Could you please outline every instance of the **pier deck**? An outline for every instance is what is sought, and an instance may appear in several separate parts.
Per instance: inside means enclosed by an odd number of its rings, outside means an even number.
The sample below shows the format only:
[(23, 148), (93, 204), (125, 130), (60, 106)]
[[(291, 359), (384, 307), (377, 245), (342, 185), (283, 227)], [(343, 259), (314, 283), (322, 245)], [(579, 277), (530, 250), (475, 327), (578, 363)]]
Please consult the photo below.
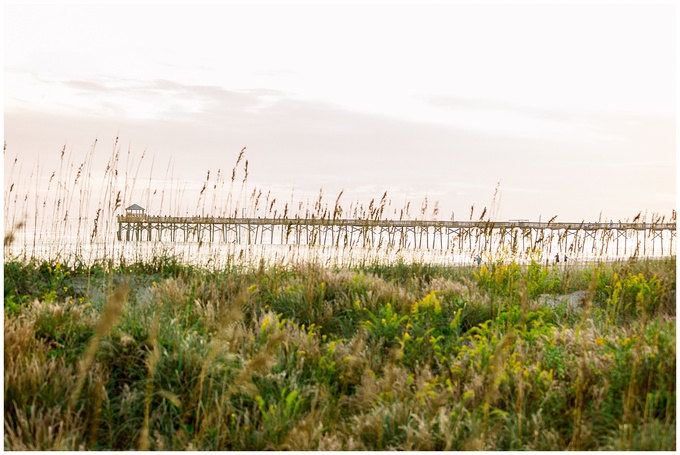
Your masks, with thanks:
[(619, 249), (619, 243), (626, 252), (629, 240), (645, 255), (648, 249), (655, 254), (675, 254), (676, 223), (614, 222), (538, 222), (522, 220), (506, 221), (446, 221), (424, 220), (329, 219), (311, 218), (251, 218), (154, 216), (142, 215), (120, 215), (118, 219), (117, 240), (157, 241), (170, 242), (184, 241), (213, 242), (228, 242), (244, 244), (296, 244), (339, 247), (350, 246), (474, 250), (484, 251), (506, 245), (513, 250), (537, 248), (557, 242), (560, 250), (573, 252), (588, 245), (593, 249), (598, 245)]

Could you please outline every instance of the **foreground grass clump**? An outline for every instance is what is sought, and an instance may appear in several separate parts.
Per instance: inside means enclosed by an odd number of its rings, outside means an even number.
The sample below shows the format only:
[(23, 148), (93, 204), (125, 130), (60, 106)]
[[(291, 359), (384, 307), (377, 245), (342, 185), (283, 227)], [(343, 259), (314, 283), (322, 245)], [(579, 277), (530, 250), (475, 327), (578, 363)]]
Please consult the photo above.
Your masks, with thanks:
[(257, 270), (201, 270), (164, 258), (145, 264), (86, 266), (54, 263), (5, 263), (5, 367), (4, 448), (10, 450), (185, 450), (601, 450), (675, 450), (676, 444), (675, 259), (594, 265), (586, 268), (507, 264), (460, 268), (407, 264), (336, 270), (309, 264), (288, 267), (263, 265)]

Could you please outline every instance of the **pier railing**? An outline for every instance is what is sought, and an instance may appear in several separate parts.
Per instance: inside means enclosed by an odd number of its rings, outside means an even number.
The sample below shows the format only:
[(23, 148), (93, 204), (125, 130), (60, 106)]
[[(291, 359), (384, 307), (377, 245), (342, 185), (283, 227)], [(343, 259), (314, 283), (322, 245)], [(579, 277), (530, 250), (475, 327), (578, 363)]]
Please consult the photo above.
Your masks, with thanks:
[(655, 223), (639, 222), (547, 222), (521, 221), (458, 221), (412, 220), (338, 219), (316, 218), (259, 218), (203, 217), (202, 216), (186, 217), (135, 215), (122, 215), (118, 217), (119, 225), (127, 224), (152, 223), (174, 224), (183, 225), (189, 224), (204, 225), (262, 225), (285, 226), (291, 225), (332, 226), (342, 227), (353, 226), (382, 227), (409, 227), (484, 228), (507, 229), (562, 229), (601, 230), (605, 229), (628, 230), (676, 230), (676, 223), (662, 222)]

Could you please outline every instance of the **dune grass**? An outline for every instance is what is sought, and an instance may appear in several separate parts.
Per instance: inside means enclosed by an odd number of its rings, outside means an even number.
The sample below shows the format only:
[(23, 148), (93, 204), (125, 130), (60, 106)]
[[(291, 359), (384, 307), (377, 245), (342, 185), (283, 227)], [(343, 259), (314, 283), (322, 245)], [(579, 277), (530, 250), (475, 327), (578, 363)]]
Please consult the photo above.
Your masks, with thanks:
[[(640, 211), (634, 218), (617, 221), (650, 224), (645, 231), (583, 230), (584, 219), (577, 229), (548, 229), (540, 233), (517, 227), (507, 232), (494, 232), (500, 201), (500, 183), (496, 188), (489, 206), (471, 206), (464, 216), (450, 214), (450, 219), (475, 221), (483, 227), (474, 230), (466, 229), (442, 236), (441, 232), (403, 231), (398, 235), (369, 229), (362, 234), (344, 230), (332, 243), (326, 230), (339, 220), (418, 222), (449, 219), (440, 209), (439, 202), (424, 197), (421, 204), (406, 199), (401, 207), (387, 191), (373, 197), (354, 200), (343, 189), (336, 194), (291, 191), (290, 197), (250, 182), (250, 169), (245, 147), (240, 150), (229, 173), (222, 167), (206, 170), (204, 181), (176, 177), (171, 159), (165, 168), (144, 151), (140, 156), (125, 146), (117, 136), (109, 152), (103, 152), (96, 139), (89, 150), (83, 154), (63, 146), (56, 153), (27, 162), (25, 157), (5, 143), (4, 254), (6, 259), (20, 261), (82, 262), (88, 266), (149, 262), (179, 255), (182, 262), (205, 265), (218, 261), (228, 266), (234, 258), (240, 264), (278, 255), (274, 260), (322, 259), (347, 265), (387, 258), (415, 262), (472, 262), (478, 256), (486, 261), (552, 261), (556, 253), (573, 261), (607, 260), (634, 257), (666, 257), (675, 254), (674, 238), (665, 223), (676, 223), (675, 210), (669, 215)], [(252, 251), (232, 232), (222, 238), (217, 234), (214, 242), (203, 241), (197, 230), (180, 230), (176, 242), (166, 229), (164, 239), (158, 230), (157, 241), (119, 241), (116, 235), (120, 216), (125, 214), (125, 207), (133, 203), (142, 204), (150, 217), (261, 218), (297, 221), (310, 218), (325, 229), (308, 232), (300, 240), (300, 231), (288, 225), (280, 240), (289, 248)], [(271, 226), (269, 242), (274, 243), (274, 231)], [(263, 227), (260, 233), (260, 244), (265, 235)]]
[[(82, 160), (61, 148), (57, 169), (50, 171), (39, 163), (27, 172), (18, 156), (7, 167), (4, 207), (4, 449), (9, 450), (436, 450), (674, 450), (676, 446), (675, 255), (657, 261), (637, 252), (628, 260), (587, 265), (548, 266), (531, 251), (499, 251), (479, 266), (447, 266), (415, 261), (388, 263), (368, 257), (349, 266), (322, 262), (313, 253), (299, 261), (261, 260), (228, 254), (225, 262), (200, 263), (201, 250), (188, 259), (171, 248), (142, 257), (137, 244), (115, 240), (116, 217), (134, 200), (161, 214), (289, 218), (397, 220), (437, 218), (440, 206), (424, 201), (418, 214), (394, 207), (387, 193), (366, 203), (341, 201), (343, 192), (327, 201), (322, 189), (315, 200), (285, 201), (248, 183), (248, 161), (242, 148), (230, 173), (208, 171), (201, 190), (191, 195), (167, 170), (162, 188), (152, 191), (153, 160), (147, 185), (139, 176), (148, 161), (123, 150), (117, 137), (104, 169), (97, 169), (96, 142)], [(495, 213), (496, 195), (489, 211), (470, 208), (470, 220), (491, 221)], [(569, 246), (570, 257), (588, 253), (583, 239)], [(374, 257), (390, 255), (389, 247), (377, 245)], [(666, 219), (652, 214), (652, 223)], [(611, 240), (602, 232), (601, 245)]]
[[(629, 261), (581, 267), (552, 267), (498, 263), (479, 267), (448, 267), (423, 264), (371, 265), (354, 268), (330, 268), (308, 263), (290, 267), (263, 265), (259, 268), (203, 269), (162, 257), (150, 262), (116, 266), (39, 262), (5, 262), (4, 267), (5, 310), (4, 321), (4, 449), (9, 450), (289, 450), (676, 450), (675, 259)], [(556, 298), (580, 291), (583, 296), (575, 306)]]

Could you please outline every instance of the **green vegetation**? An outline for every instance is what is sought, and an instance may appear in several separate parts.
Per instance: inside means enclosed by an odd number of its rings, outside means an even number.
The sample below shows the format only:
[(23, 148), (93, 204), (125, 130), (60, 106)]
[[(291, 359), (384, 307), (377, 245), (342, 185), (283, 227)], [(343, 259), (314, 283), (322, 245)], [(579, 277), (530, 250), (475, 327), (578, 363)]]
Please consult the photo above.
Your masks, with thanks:
[(4, 449), (9, 450), (286, 450), (676, 450), (676, 258), (556, 267), (500, 263), (477, 267), (449, 267), (421, 264), (369, 265), (359, 268), (334, 269), (309, 263), (292, 266), (262, 265), (253, 269), (202, 269), (168, 257), (121, 265), (14, 261), (4, 263)]
[[(536, 239), (516, 230), (512, 241), (491, 243), (491, 232), (465, 233), (440, 254), (449, 261), (453, 254), (482, 255), (486, 265), (453, 267), (401, 259), (402, 245), (391, 245), (380, 236), (369, 248), (350, 236), (348, 246), (290, 245), (287, 251), (253, 250), (237, 243), (202, 244), (193, 233), (180, 245), (116, 241), (117, 216), (134, 200), (143, 204), (151, 214), (177, 216), (312, 218), (330, 224), (339, 219), (385, 220), (438, 219), (440, 205), (396, 208), (386, 193), (368, 203), (341, 201), (343, 191), (329, 201), (320, 189), (317, 199), (281, 198), (248, 183), (248, 161), (242, 148), (230, 173), (208, 170), (199, 194), (187, 194), (167, 169), (162, 188), (152, 188), (154, 162), (132, 156), (117, 139), (104, 163), (95, 152), (97, 141), (82, 158), (61, 149), (55, 170), (9, 159), (4, 200), (4, 448), (8, 450), (554, 450), (672, 450), (676, 449), (675, 257), (661, 260), (641, 259), (654, 251), (655, 234), (635, 240), (603, 229), (597, 237), (556, 232)], [(469, 220), (493, 223), (498, 187), (489, 211), (470, 208)], [(629, 257), (629, 261), (578, 266), (579, 258)], [(569, 255), (570, 265), (542, 266), (557, 249)], [(651, 224), (663, 223), (666, 217), (650, 214)], [(148, 184), (138, 176), (149, 167)], [(648, 221), (641, 211), (632, 221)]]

